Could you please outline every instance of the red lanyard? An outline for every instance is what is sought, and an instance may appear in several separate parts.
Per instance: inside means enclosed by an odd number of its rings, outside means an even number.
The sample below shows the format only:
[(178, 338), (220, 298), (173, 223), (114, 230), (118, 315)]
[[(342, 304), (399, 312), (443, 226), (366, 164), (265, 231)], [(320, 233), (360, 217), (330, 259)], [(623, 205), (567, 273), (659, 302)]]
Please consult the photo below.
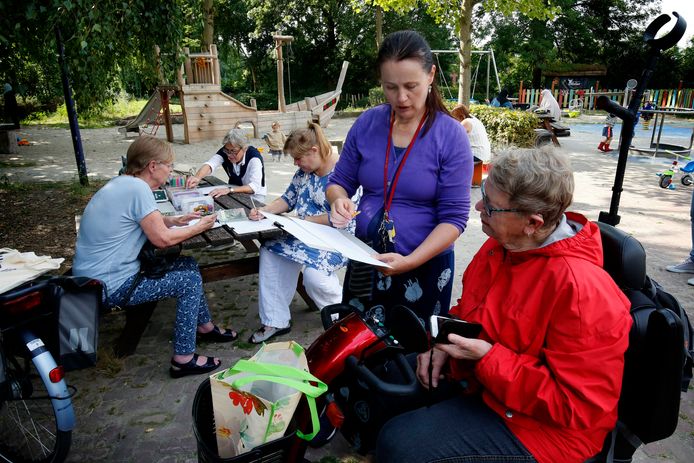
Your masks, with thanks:
[(391, 113), (389, 132), (385, 156), (384, 173), (384, 207), (385, 217), (387, 218), (393, 199), (396, 186), (403, 167), (412, 148), (428, 115), (427, 112), (423, 115), (417, 128), (409, 144), (402, 160), (396, 170), (390, 190), (388, 187), (388, 168), (389, 156), (391, 148), (393, 127), (395, 121), (394, 112)]

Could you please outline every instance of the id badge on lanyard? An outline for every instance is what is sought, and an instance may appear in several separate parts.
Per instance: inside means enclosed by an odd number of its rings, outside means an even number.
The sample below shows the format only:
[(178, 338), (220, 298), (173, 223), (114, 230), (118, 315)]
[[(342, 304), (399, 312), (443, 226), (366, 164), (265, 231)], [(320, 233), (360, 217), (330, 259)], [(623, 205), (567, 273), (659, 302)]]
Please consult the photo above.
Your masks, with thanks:
[[(394, 112), (391, 112), (390, 126), (385, 156), (384, 173), (384, 211), (383, 218), (378, 231), (378, 235), (384, 250), (383, 252), (394, 252), (394, 247), (396, 235), (395, 224), (389, 215), (389, 211), (391, 207), (397, 183), (402, 170), (416, 140), (427, 117), (428, 113), (425, 113), (421, 119), (419, 124), (395, 173), (392, 183), (388, 182), (388, 165), (390, 152), (391, 148), (393, 128), (395, 120)], [(390, 183), (390, 189), (387, 188)]]

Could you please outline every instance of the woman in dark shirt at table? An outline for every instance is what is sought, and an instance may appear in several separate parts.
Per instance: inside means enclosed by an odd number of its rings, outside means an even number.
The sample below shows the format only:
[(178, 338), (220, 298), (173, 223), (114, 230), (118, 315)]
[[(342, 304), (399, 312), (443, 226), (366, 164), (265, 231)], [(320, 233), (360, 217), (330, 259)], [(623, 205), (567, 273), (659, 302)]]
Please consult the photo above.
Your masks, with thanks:
[(224, 169), (229, 178), (230, 187), (222, 187), (212, 191), (209, 196), (216, 197), (232, 193), (243, 193), (250, 194), (254, 200), (264, 203), (267, 190), (265, 179), (264, 163), (261, 155), (257, 149), (249, 144), (245, 132), (241, 129), (236, 128), (230, 130), (223, 139), (223, 145), (198, 171), (195, 175), (188, 178), (186, 184), (187, 188), (194, 188), (198, 185), (202, 178), (212, 173), (220, 166)]
[[(152, 279), (145, 276), (133, 287), (140, 270), (139, 252), (146, 240), (158, 247), (172, 246), (211, 228), (215, 221), (216, 215), (200, 217), (196, 213), (173, 217), (163, 216), (157, 208), (152, 191), (166, 182), (172, 172), (174, 159), (172, 146), (166, 141), (143, 135), (132, 143), (127, 152), (126, 173), (110, 181), (93, 196), (82, 215), (73, 266), (73, 275), (101, 279), (106, 287), (108, 306), (136, 305), (171, 297), (176, 298), (176, 315), (170, 373), (175, 378), (192, 374), (207, 373), (219, 367), (220, 359), (195, 354), (196, 339), (219, 342), (233, 341), (238, 336), (235, 332), (217, 327), (212, 321), (202, 285), (202, 280), (196, 261), (190, 257), (179, 257), (168, 272), (162, 278)], [(199, 219), (198, 223), (182, 228), (172, 228), (186, 225), (194, 219)]]

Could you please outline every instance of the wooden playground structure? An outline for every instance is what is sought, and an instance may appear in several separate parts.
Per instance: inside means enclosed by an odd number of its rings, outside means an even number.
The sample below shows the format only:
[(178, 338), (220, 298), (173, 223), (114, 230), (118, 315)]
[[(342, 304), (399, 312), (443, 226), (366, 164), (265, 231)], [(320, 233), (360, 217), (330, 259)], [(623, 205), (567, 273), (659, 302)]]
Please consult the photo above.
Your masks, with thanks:
[(248, 106), (222, 92), (219, 61), (216, 46), (211, 44), (209, 52), (193, 53), (187, 48), (183, 49), (185, 61), (177, 72), (176, 85), (166, 84), (161, 69), (161, 54), (159, 48), (155, 47), (160, 84), (137, 118), (118, 130), (124, 133), (133, 132), (142, 133), (142, 126), (153, 126), (154, 133), (161, 122), (166, 128), (167, 139), (173, 143), (173, 131), (169, 105), (172, 96), (178, 95), (183, 112), (184, 134), (183, 142), (187, 144), (212, 139), (221, 140), (229, 130), (242, 124), (252, 124), (254, 138), (260, 138), (265, 132), (270, 132), (272, 123), (277, 120), (285, 131), (289, 131), (305, 126), (308, 120), (325, 127), (333, 116), (342, 91), (342, 87), (349, 63), (344, 61), (335, 90), (289, 104), (285, 102), (284, 89), (282, 46), (294, 39), (290, 36), (274, 35), (277, 58), (278, 92), (278, 109), (274, 111), (259, 111), (253, 99)]

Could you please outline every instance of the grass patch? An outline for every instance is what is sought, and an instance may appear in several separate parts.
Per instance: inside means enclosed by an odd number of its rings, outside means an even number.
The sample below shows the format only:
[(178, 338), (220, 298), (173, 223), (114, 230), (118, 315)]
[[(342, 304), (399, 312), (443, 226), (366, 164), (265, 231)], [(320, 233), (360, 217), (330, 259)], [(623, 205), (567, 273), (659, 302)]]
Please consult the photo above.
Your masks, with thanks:
[(74, 199), (91, 196), (107, 182), (106, 180), (97, 180), (91, 179), (88, 186), (81, 185), (78, 180), (70, 181), (36, 182), (15, 182), (9, 179), (5, 174), (0, 177), (0, 192), (15, 193), (19, 193), (31, 191), (52, 191), (57, 190), (60, 194), (67, 195), (72, 199)]
[(0, 168), (14, 168), (33, 167), (37, 165), (37, 163), (36, 162), (28, 161), (0, 161)]
[[(78, 110), (78, 121), (81, 128), (105, 128), (115, 126), (116, 121), (126, 118), (137, 116), (145, 106), (148, 100), (144, 99), (133, 99), (125, 97), (121, 97), (112, 104), (107, 106), (99, 112), (80, 114)], [(21, 122), (24, 125), (38, 125), (62, 128), (69, 128), (69, 121), (65, 104), (61, 104), (55, 112), (37, 112), (32, 114)], [(180, 105), (176, 104), (170, 104), (170, 109), (171, 113), (180, 113), (182, 110)]]

